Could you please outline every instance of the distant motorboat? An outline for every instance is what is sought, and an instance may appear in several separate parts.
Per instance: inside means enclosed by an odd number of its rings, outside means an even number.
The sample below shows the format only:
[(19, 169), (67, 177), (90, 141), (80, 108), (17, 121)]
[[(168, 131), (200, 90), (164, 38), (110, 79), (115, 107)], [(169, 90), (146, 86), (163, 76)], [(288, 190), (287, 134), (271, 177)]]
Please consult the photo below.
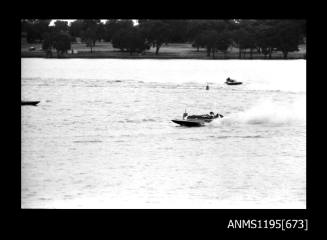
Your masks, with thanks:
[(233, 80), (229, 78), (227, 78), (225, 83), (228, 85), (239, 85), (243, 83), (241, 82), (239, 82), (235, 80)]
[(21, 101), (21, 105), (31, 105), (35, 106), (39, 103), (41, 102), (39, 101)]

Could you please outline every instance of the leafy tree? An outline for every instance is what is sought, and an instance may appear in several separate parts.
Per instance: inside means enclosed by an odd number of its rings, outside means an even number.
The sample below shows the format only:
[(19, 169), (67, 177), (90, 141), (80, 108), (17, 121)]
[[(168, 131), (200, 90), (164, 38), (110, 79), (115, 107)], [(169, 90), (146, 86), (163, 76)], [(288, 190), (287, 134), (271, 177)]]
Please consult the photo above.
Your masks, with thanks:
[(196, 48), (197, 48), (198, 53), (200, 47), (205, 47), (205, 38), (204, 33), (209, 27), (206, 21), (204, 20), (189, 20), (188, 23), (187, 28), (187, 32), (186, 34), (187, 40), (192, 42), (192, 46)]
[(26, 32), (29, 24), (31, 24), (35, 23), (37, 19), (21, 19), (21, 31)]
[(87, 46), (91, 48), (91, 53), (92, 51), (92, 47), (96, 46), (95, 45), (95, 43), (98, 38), (97, 31), (98, 31), (98, 27), (100, 23), (100, 19), (83, 19), (83, 31), (81, 35), (81, 36), (84, 42), (85, 41)]
[(95, 42), (97, 38), (96, 29), (93, 27), (91, 27), (82, 32), (82, 37), (85, 42), (86, 42), (86, 46), (89, 47), (90, 47), (90, 51), (92, 54), (93, 50), (92, 52), (94, 45), (95, 47)]
[(26, 31), (27, 37), (27, 42), (32, 43), (36, 42), (37, 40), (40, 42), (41, 42), (43, 38), (42, 38), (44, 33), (49, 31), (49, 25), (51, 21), (52, 20), (46, 19), (41, 19), (43, 20), (37, 19), (24, 19), (22, 22), (22, 30), (25, 31)]
[(192, 46), (197, 48), (197, 52), (199, 52), (199, 48), (201, 47), (205, 47), (205, 37), (203, 32), (202, 32), (198, 34), (194, 37)]
[(246, 41), (243, 43), (243, 47), (246, 49), (250, 49), (250, 58), (252, 59), (253, 50), (256, 49), (257, 43), (257, 28), (258, 24), (257, 20), (245, 20), (247, 21), (243, 21), (244, 28), (245, 28), (247, 33), (244, 40)]
[(139, 24), (141, 30), (144, 34), (146, 37), (147, 42), (153, 45), (156, 49), (155, 54), (158, 55), (160, 47), (165, 43), (169, 43), (168, 42), (170, 38), (170, 33), (169, 25), (163, 21), (161, 20), (149, 20), (145, 21), (141, 21)]
[(231, 36), (228, 30), (224, 30), (224, 31), (218, 34), (216, 45), (217, 50), (222, 51), (224, 54), (224, 58), (226, 57), (226, 53), (228, 49), (231, 44)]
[(256, 25), (257, 31), (256, 37), (257, 41), (257, 46), (265, 56), (265, 58), (268, 54), (270, 59), (273, 51), (282, 51), (284, 58), (287, 58), (289, 52), (298, 50), (298, 46), (301, 42), (305, 36), (303, 27), (305, 26), (305, 21), (299, 20), (261, 20), (257, 26)]
[(104, 40), (107, 41), (111, 41), (114, 34), (118, 32), (122, 29), (131, 29), (129, 28), (133, 27), (133, 21), (128, 19), (122, 20), (114, 19), (110, 19), (106, 21), (104, 25)]
[(218, 33), (225, 31), (227, 29), (228, 25), (226, 21), (227, 20), (207, 20), (209, 28), (210, 29), (214, 30)]
[(187, 37), (188, 41), (194, 41), (195, 37), (200, 34), (200, 32), (204, 30), (203, 27), (201, 30), (201, 24), (200, 20), (190, 20), (188, 21), (187, 30)]
[(96, 34), (98, 42), (99, 41), (100, 41), (105, 38), (105, 28), (103, 23), (101, 22), (100, 22), (97, 27)]
[(54, 47), (57, 51), (57, 56), (60, 57), (65, 53), (67, 53), (67, 50), (71, 49), (71, 36), (67, 33), (59, 32), (61, 33), (55, 33), (54, 38), (54, 43), (53, 45)]
[(283, 52), (283, 55), (285, 59), (287, 58), (288, 54), (288, 52), (297, 51), (299, 50), (298, 45), (300, 44), (301, 36), (301, 31), (299, 25), (296, 21), (292, 20), (282, 20), (277, 23), (276, 28), (278, 29), (277, 34), (277, 40), (276, 45), (277, 49)]
[(28, 23), (26, 26), (26, 39), (28, 43), (35, 43), (36, 41), (39, 37), (38, 38), (38, 33), (36, 29), (33, 24)]
[(163, 20), (164, 23), (166, 23), (170, 31), (169, 42), (182, 43), (186, 42), (187, 40), (188, 21), (186, 20)]
[(211, 51), (212, 53), (212, 57), (215, 58), (215, 53), (217, 49), (217, 44), (219, 37), (218, 33), (214, 30), (208, 30), (204, 32), (203, 33), (204, 39), (204, 43), (206, 47), (207, 51), (207, 56), (210, 56)]
[(265, 28), (262, 32), (263, 36), (263, 40), (266, 45), (268, 46), (267, 50), (264, 50), (263, 54), (268, 54), (270, 59), (272, 58), (272, 54), (273, 52), (278, 50), (278, 43), (279, 39), (278, 38), (279, 32), (280, 30), (278, 25), (281, 20), (263, 20), (262, 23)]
[(277, 39), (276, 38), (276, 30), (277, 30), (272, 22), (263, 21), (257, 26), (256, 33), (256, 38), (257, 46), (256, 46), (263, 55), (264, 53), (265, 58), (266, 58), (268, 54), (270, 59), (271, 58), (274, 47), (275, 49)]
[(144, 52), (144, 50), (149, 48), (146, 43), (146, 40), (144, 35), (140, 30), (139, 28), (135, 27), (131, 27), (128, 29), (122, 29), (115, 33), (112, 38), (112, 43), (114, 48), (118, 48), (122, 51), (127, 51), (131, 54), (135, 52), (140, 52), (138, 53)]
[[(99, 20), (101, 19), (79, 19), (75, 21), (74, 21), (70, 24), (69, 31), (70, 35), (76, 38), (77, 37), (81, 37), (83, 41), (86, 41), (88, 47), (90, 44), (90, 40), (89, 36), (91, 35), (92, 35), (92, 46), (95, 46), (95, 41), (103, 39), (104, 35), (103, 37), (104, 28), (103, 23)], [(88, 34), (91, 30), (92, 34)], [(93, 35), (93, 32), (95, 32), (95, 35)], [(85, 36), (88, 36), (88, 38), (85, 38)]]
[(54, 22), (54, 30), (57, 32), (68, 32), (69, 28), (68, 23), (67, 21), (62, 21), (58, 20)]
[(242, 52), (245, 57), (245, 51), (246, 49), (250, 49), (250, 56), (252, 59), (252, 55), (253, 49), (257, 48), (256, 47), (256, 38), (255, 34), (256, 32), (254, 27), (255, 23), (255, 21), (251, 20), (239, 20), (235, 22), (235, 25), (233, 25), (233, 29), (231, 32), (232, 37), (233, 41), (239, 49), (239, 58), (242, 58)]
[(43, 37), (42, 48), (46, 53), (46, 57), (52, 57), (52, 48), (54, 44), (53, 33), (45, 33)]
[[(199, 47), (207, 46), (207, 55), (210, 56), (211, 52), (213, 52), (213, 56), (217, 49), (217, 45), (218, 37), (222, 32), (227, 33), (228, 29), (228, 24), (227, 20), (190, 20), (188, 24), (188, 29), (187, 34), (188, 40), (192, 41), (193, 43), (192, 47), (193, 46), (197, 48), (197, 51), (199, 51)], [(222, 43), (221, 43), (220, 47), (223, 48)], [(210, 42), (210, 43), (208, 46), (208, 42)]]
[(77, 20), (72, 22), (71, 23), (69, 28), (69, 32), (71, 36), (76, 38), (77, 37), (81, 37), (83, 30), (84, 25), (83, 20)]
[(128, 45), (127, 41), (128, 35), (129, 30), (125, 29), (122, 29), (118, 31), (111, 37), (111, 40), (113, 48), (118, 48), (122, 51), (127, 51)]
[(57, 57), (62, 57), (66, 52), (67, 54), (67, 50), (71, 49), (71, 37), (67, 32), (63, 32), (51, 31), (53, 32), (49, 32), (45, 33), (43, 37), (44, 39), (42, 43), (42, 48), (46, 53), (47, 58), (52, 56), (52, 48), (55, 48), (57, 52)]
[(239, 32), (239, 48), (243, 51), (244, 57), (246, 52), (245, 51), (246, 49), (250, 49), (250, 56), (252, 59), (252, 52), (255, 47), (255, 41), (253, 33), (250, 31), (242, 28)]
[(129, 31), (127, 35), (127, 39), (128, 51), (130, 52), (131, 56), (133, 52), (137, 52), (139, 53), (143, 52), (147, 49), (149, 49), (149, 45), (146, 43), (146, 39), (144, 34), (142, 33), (138, 27), (134, 27), (131, 31)]

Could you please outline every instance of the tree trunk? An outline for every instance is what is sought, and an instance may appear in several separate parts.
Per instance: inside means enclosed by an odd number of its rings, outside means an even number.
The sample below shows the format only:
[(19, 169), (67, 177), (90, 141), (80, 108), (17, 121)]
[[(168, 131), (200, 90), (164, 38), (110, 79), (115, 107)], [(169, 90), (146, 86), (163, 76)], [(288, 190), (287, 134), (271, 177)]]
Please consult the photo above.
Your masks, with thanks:
[(64, 53), (65, 52), (61, 50), (57, 50), (57, 56), (58, 58), (62, 58)]
[(269, 59), (273, 58), (272, 57), (272, 48), (269, 48)]
[(199, 52), (199, 46), (197, 46), (197, 52)]
[(250, 48), (250, 59), (252, 59), (253, 50), (254, 49)]
[(240, 47), (239, 49), (239, 59), (243, 58), (242, 57), (242, 52)]
[(215, 56), (215, 50), (216, 49), (212, 48), (212, 57), (214, 60)]
[(285, 59), (287, 59), (288, 53), (288, 51), (283, 51), (284, 60)]
[(211, 52), (211, 48), (207, 48), (207, 57), (209, 57)]
[(156, 47), (156, 51), (155, 53), (157, 56), (160, 48), (160, 45), (157, 44)]
[(52, 57), (52, 53), (51, 49), (48, 49), (46, 52), (46, 57)]

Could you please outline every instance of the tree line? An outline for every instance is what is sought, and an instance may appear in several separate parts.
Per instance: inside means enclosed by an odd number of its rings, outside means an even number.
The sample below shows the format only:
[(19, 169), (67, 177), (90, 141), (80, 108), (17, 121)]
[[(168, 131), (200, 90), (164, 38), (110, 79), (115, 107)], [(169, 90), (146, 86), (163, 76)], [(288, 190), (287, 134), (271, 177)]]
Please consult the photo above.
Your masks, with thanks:
[(201, 20), (179, 20), (139, 19), (136, 26), (132, 20), (122, 19), (110, 19), (103, 22), (98, 19), (79, 19), (74, 21), (70, 24), (66, 21), (55, 21), (53, 26), (49, 26), (51, 19), (24, 19), (22, 22), (22, 32), (26, 33), (27, 42), (32, 43), (38, 42), (42, 43), (42, 48), (46, 51), (48, 56), (52, 54), (51, 48), (55, 48), (59, 56), (67, 52), (71, 47), (71, 43), (76, 41), (76, 38), (80, 38), (90, 49), (91, 52), (97, 41), (104, 41), (111, 42), (113, 47), (133, 54), (134, 52), (145, 54), (150, 47), (155, 47), (155, 54), (159, 54), (160, 49), (162, 45), (170, 43), (191, 43), (199, 52), (200, 48), (206, 48), (207, 56), (215, 58), (216, 52), (221, 52), (225, 55), (231, 47), (235, 47), (239, 49), (239, 59), (244, 58), (248, 52), (251, 57), (254, 52), (264, 55), (265, 58), (271, 58), (273, 52), (281, 51), (286, 59), (289, 52), (298, 51), (298, 47), (304, 40), (306, 36), (306, 20), (284, 19), (258, 19), (247, 19)]

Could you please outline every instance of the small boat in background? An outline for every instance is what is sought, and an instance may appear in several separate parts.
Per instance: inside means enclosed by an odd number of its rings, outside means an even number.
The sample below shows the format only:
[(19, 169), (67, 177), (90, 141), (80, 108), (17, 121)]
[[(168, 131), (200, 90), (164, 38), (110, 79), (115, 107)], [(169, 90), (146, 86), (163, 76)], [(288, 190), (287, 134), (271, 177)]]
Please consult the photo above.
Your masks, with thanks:
[(31, 105), (35, 106), (39, 103), (41, 102), (39, 101), (21, 101), (21, 105)]
[(235, 80), (233, 80), (229, 78), (227, 78), (225, 83), (228, 85), (239, 85), (243, 83), (241, 82), (239, 82)]

